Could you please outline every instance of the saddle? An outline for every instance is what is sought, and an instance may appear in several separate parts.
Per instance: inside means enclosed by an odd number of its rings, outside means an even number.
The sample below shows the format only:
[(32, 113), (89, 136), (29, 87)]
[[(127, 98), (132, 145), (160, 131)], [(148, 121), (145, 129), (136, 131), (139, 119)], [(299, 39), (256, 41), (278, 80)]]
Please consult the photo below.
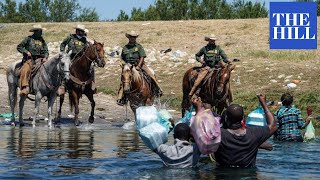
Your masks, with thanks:
[[(42, 58), (40, 58), (36, 60), (32, 67), (31, 72), (31, 78), (34, 77), (40, 68), (42, 64), (41, 62)], [(24, 63), (22, 62), (20, 62), (15, 65), (14, 74), (17, 77), (19, 77), (21, 72), (21, 69)]]

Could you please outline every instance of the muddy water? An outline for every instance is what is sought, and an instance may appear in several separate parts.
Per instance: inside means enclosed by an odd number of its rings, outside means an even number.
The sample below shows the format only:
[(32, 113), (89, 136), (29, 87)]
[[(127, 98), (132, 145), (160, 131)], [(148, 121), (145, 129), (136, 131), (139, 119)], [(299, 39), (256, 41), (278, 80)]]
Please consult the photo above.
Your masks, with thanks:
[[(271, 141), (275, 146), (274, 151), (268, 151), (260, 150), (257, 159), (257, 168), (253, 169), (217, 169), (214, 164), (205, 157), (201, 159), (199, 168), (195, 169), (185, 169), (181, 170), (164, 168), (159, 158), (151, 151), (144, 146), (135, 130), (131, 129), (127, 130), (123, 129), (121, 124), (108, 123), (89, 125), (84, 123), (81, 127), (74, 127), (72, 123), (66, 123), (51, 129), (41, 124), (34, 128), (30, 126), (24, 127), (13, 127), (5, 125), (0, 125), (0, 179), (6, 179), (10, 178), (15, 179), (23, 178), (32, 179), (57, 179), (87, 179), (91, 178), (98, 179), (200, 179), (283, 179), (308, 179), (312, 178), (316, 179), (320, 178), (320, 174), (319, 170), (320, 164), (320, 141), (316, 140), (308, 143), (275, 143)], [(168, 144), (173, 141), (171, 135)]]

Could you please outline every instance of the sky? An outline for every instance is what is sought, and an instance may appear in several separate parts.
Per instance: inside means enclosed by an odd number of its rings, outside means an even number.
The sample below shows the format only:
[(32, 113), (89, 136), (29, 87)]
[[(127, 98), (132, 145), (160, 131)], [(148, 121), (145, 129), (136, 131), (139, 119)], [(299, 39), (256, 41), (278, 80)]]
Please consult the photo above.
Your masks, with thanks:
[[(129, 16), (133, 7), (145, 9), (149, 7), (151, 5), (155, 4), (156, 0), (78, 0), (78, 1), (82, 7), (88, 7), (95, 8), (101, 20), (112, 19), (116, 19), (120, 12), (120, 10), (124, 10)], [(291, 0), (252, 0), (252, 2), (257, 2), (255, 1), (261, 2), (265, 2), (267, 9), (269, 9), (269, 3), (270, 1), (275, 2), (284, 2), (293, 1)], [(233, 2), (233, 0), (227, 0), (227, 2)]]
[[(91, 8), (95, 8), (97, 13), (98, 13), (100, 20), (107, 20), (116, 19), (120, 12), (120, 10), (124, 10), (129, 16), (133, 7), (145, 9), (154, 4), (156, 0), (78, 0), (78, 1), (83, 9), (84, 7)], [(269, 9), (269, 3), (270, 1), (275, 2), (287, 2), (291, 0), (260, 0), (260, 3), (261, 2), (265, 2), (266, 4), (267, 9)], [(233, 0), (227, 0), (227, 2), (233, 2)], [(24, 1), (26, 0), (17, 0), (17, 2)], [(252, 2), (254, 2), (259, 1), (259, 0), (252, 0)]]

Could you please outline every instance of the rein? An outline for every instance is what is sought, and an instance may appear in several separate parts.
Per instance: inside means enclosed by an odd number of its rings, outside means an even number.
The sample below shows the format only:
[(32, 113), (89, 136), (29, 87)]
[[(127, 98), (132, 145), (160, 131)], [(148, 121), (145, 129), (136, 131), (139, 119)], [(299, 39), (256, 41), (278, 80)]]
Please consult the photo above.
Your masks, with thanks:
[[(55, 76), (50, 73), (49, 72), (44, 64), (42, 64), (42, 67), (44, 67), (40, 69), (40, 73), (41, 75), (40, 75), (42, 79), (45, 84), (50, 90), (54, 90), (55, 88), (55, 86), (51, 84), (50, 83), (50, 79), (51, 81), (52, 77), (57, 77)], [(61, 79), (61, 74), (64, 74), (60, 72), (62, 71), (60, 70), (62, 70), (60, 64), (62, 62), (59, 62), (58, 78), (59, 79), (57, 79), (59, 83)], [(47, 81), (44, 75), (44, 73), (41, 73), (42, 72), (44, 71), (45, 72), (48, 78), (48, 79)], [(68, 71), (63, 71), (66, 72), (70, 72)]]
[[(72, 62), (71, 66), (76, 62), (80, 61), (84, 56), (88, 61), (89, 59), (90, 63), (95, 63), (96, 60), (100, 60), (100, 56), (99, 58), (97, 50), (94, 46), (93, 48), (94, 45), (91, 45), (87, 47), (84, 51), (82, 55), (73, 62)], [(81, 86), (82, 90), (83, 91), (86, 85), (88, 85), (92, 82), (94, 78), (92, 77), (90, 78), (86, 81), (81, 81), (81, 80), (70, 73), (70, 79), (75, 83)], [(88, 50), (90, 50), (95, 54), (96, 58), (95, 60), (92, 59), (86, 55)], [(85, 48), (84, 46), (83, 50)], [(88, 70), (90, 69), (89, 67)]]

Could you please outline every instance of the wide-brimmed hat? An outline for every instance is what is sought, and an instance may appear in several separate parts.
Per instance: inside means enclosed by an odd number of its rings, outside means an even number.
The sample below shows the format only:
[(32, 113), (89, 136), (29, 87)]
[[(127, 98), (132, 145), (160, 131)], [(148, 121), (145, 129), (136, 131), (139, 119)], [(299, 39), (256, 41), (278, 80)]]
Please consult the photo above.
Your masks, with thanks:
[(216, 36), (213, 34), (209, 34), (211, 35), (205, 36), (205, 41), (213, 40), (217, 40)]
[(137, 37), (140, 35), (134, 31), (131, 31), (125, 34), (127, 38), (132, 37)]
[(33, 32), (37, 30), (40, 30), (45, 31), (46, 29), (47, 28), (43, 28), (40, 24), (33, 25), (33, 28), (29, 30), (29, 32)]
[(86, 30), (85, 26), (81, 24), (79, 24), (75, 27), (73, 28), (76, 29), (77, 29), (85, 32)]
[(89, 33), (89, 30), (87, 29), (84, 30), (85, 33)]

